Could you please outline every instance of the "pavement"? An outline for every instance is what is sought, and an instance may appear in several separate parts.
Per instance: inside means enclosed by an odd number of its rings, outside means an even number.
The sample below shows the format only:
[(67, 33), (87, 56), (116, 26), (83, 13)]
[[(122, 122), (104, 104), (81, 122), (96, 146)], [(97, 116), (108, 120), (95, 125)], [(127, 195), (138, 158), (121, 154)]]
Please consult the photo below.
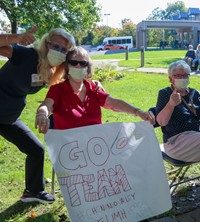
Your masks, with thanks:
[(0, 60), (8, 60), (7, 57), (0, 56)]
[[(108, 65), (112, 66), (116, 68), (116, 70), (120, 70), (133, 71), (138, 71), (148, 73), (166, 73), (166, 74), (168, 73), (168, 69), (166, 68), (150, 68), (142, 67), (134, 69), (129, 67), (122, 67), (118, 66), (118, 62), (121, 60), (117, 59), (114, 59), (112, 60), (93, 60), (93, 66), (96, 67), (104, 67)], [(195, 75), (200, 76), (200, 71), (193, 71), (192, 70), (191, 75)], [(198, 221), (200, 222), (200, 220)]]
[(200, 222), (200, 209), (196, 209), (196, 210), (190, 212), (177, 216), (173, 217), (175, 216), (171, 217), (166, 217), (159, 219), (151, 221), (152, 222)]
[[(134, 71), (138, 71), (148, 73), (166, 73), (166, 75), (168, 71), (167, 68), (150, 68), (142, 67), (135, 69), (128, 67), (122, 67), (118, 66), (119, 59), (114, 59), (110, 60), (93, 60), (93, 66), (96, 67), (104, 67), (108, 65), (115, 67), (118, 70)], [(200, 76), (200, 71), (193, 71), (192, 70), (191, 75), (195, 75)], [(7, 60), (7, 58), (2, 56), (0, 56), (0, 60)], [(98, 52), (100, 55), (100, 53), (102, 54), (106, 53), (103, 51)], [(89, 52), (90, 55), (92, 55), (92, 53), (98, 53), (96, 52)]]
[[(168, 73), (168, 69), (166, 68), (148, 68), (140, 67), (142, 68), (137, 68), (137, 72), (138, 71), (149, 73), (166, 73), (167, 74)], [(189, 74), (194, 75), (200, 76), (200, 71), (193, 71)]]

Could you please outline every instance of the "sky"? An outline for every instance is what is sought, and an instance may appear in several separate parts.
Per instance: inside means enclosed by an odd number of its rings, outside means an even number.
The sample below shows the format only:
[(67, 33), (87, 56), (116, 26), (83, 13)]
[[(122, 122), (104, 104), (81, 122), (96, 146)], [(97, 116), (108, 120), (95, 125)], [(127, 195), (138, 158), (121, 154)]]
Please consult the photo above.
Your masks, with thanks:
[[(125, 18), (130, 19), (133, 23), (137, 24), (143, 20), (147, 20), (145, 19), (151, 14), (154, 9), (158, 7), (162, 9), (166, 9), (167, 5), (167, 3), (173, 3), (177, 1), (173, 0), (138, 0), (138, 2), (134, 0), (123, 0), (119, 1), (115, 0), (97, 0), (97, 4), (101, 6), (102, 6), (102, 12), (101, 21), (99, 24), (103, 25), (107, 25), (114, 28), (120, 28), (121, 26), (121, 20)], [(200, 0), (182, 0), (187, 8), (191, 7), (200, 8)], [(0, 19), (2, 19), (1, 15)]]
[[(102, 21), (98, 24), (107, 25), (114, 28), (120, 28), (121, 26), (121, 20), (125, 18), (130, 19), (133, 23), (137, 24), (143, 20), (147, 20), (145, 19), (151, 14), (154, 9), (158, 7), (162, 9), (166, 9), (167, 5), (167, 3), (173, 3), (177, 1), (171, 0), (138, 0), (138, 2), (134, 0), (124, 0), (120, 1), (114, 0), (97, 0), (97, 4), (102, 6), (102, 15), (101, 19)], [(191, 7), (196, 8), (200, 8), (200, 1), (198, 0), (182, 0), (187, 8)]]

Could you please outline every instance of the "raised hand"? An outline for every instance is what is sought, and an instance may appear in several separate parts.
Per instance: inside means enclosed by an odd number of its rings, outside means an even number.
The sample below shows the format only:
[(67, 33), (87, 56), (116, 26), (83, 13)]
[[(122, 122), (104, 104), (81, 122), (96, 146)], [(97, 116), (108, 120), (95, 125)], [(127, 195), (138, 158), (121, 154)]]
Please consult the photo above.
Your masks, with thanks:
[(22, 34), (19, 34), (20, 38), (19, 37), (19, 42), (17, 42), (21, 45), (29, 45), (35, 41), (35, 37), (34, 34), (37, 29), (37, 27), (35, 26), (33, 27), (28, 31)]
[(180, 104), (181, 102), (181, 97), (180, 93), (177, 92), (177, 89), (174, 89), (172, 95), (171, 93), (170, 100), (169, 101), (172, 106), (176, 106)]

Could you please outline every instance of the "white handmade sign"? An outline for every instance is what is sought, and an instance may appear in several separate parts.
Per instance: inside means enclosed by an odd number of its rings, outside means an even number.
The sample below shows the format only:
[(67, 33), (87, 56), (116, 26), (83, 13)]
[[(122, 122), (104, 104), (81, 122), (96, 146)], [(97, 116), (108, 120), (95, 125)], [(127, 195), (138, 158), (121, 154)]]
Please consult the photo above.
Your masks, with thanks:
[(77, 128), (68, 130), (49, 130), (45, 136), (45, 140), (48, 148), (49, 155), (58, 179), (60, 187), (72, 222), (137, 222), (160, 214), (167, 211), (172, 207), (170, 193), (168, 183), (160, 149), (153, 127), (147, 122), (137, 122), (135, 123), (117, 123), (103, 124)]

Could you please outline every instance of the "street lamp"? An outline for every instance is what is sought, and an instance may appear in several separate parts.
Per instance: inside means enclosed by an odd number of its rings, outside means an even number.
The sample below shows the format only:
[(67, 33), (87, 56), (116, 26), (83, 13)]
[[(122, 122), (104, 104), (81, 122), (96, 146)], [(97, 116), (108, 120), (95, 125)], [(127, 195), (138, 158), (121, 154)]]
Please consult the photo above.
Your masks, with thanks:
[(107, 13), (103, 15), (106, 16), (107, 16), (107, 27), (108, 25), (108, 16), (111, 16), (109, 15), (111, 14)]

